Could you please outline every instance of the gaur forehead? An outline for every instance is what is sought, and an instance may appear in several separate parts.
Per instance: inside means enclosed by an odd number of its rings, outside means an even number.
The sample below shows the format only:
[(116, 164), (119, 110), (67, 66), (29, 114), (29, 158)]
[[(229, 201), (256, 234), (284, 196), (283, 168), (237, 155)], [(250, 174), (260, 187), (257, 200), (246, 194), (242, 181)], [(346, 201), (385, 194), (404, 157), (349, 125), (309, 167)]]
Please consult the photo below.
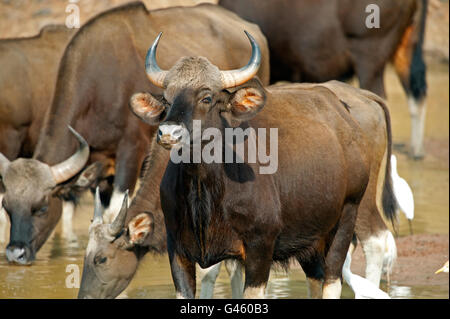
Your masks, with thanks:
[(102, 245), (103, 244), (107, 242), (107, 237), (104, 224), (92, 224), (89, 230), (89, 239), (88, 244), (86, 249), (86, 253), (87, 255), (94, 254), (99, 250)]
[(91, 225), (89, 231), (89, 238), (88, 245), (86, 251), (87, 255), (98, 252), (101, 249), (106, 248), (109, 243), (114, 240), (114, 237), (110, 236), (107, 231), (108, 225), (104, 224), (97, 223)]
[(49, 166), (36, 160), (30, 159), (21, 159), (14, 160), (8, 167), (8, 169), (3, 177), (4, 183), (8, 191), (13, 191), (16, 193), (21, 193), (28, 189), (32, 189), (36, 191), (49, 189), (55, 186), (55, 183)]
[(207, 59), (203, 57), (184, 57), (179, 60), (169, 71), (166, 77), (165, 82), (166, 88), (164, 92), (164, 96), (166, 100), (172, 103), (181, 90), (187, 89), (191, 89), (194, 91), (201, 88), (207, 88), (214, 92), (221, 90), (222, 84), (220, 70)]

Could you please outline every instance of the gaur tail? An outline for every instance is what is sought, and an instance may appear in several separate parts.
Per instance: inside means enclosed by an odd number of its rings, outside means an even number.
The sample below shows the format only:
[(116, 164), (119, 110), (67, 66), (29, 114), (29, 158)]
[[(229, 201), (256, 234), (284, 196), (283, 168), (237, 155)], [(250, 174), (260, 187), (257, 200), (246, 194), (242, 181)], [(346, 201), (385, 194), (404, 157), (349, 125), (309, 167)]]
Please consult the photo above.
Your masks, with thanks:
[(426, 70), (423, 54), (423, 48), (428, 5), (428, 0), (416, 0), (415, 12), (413, 14), (398, 46), (394, 55), (393, 62), (404, 89), (408, 95), (418, 102), (425, 98), (427, 93)]
[(417, 42), (414, 47), (411, 65), (410, 68), (410, 93), (416, 100), (420, 100), (425, 97), (427, 92), (426, 73), (426, 66), (424, 61), (423, 52), (423, 47), (428, 6), (428, 0), (416, 0), (420, 3), (418, 3), (417, 11), (418, 21), (415, 19), (417, 23), (418, 33), (418, 38)]
[(385, 175), (384, 178), (382, 194), (382, 204), (383, 212), (386, 218), (390, 220), (395, 230), (395, 223), (397, 219), (398, 203), (395, 196), (393, 189), (393, 185), (391, 171), (392, 140), (391, 120), (389, 111), (383, 99), (375, 95), (372, 95), (372, 98), (380, 105), (384, 112), (386, 125), (387, 142)]
[(384, 183), (383, 187), (382, 196), (382, 205), (384, 214), (387, 219), (390, 220), (395, 230), (396, 214), (398, 210), (398, 204), (394, 194), (393, 187), (392, 177), (391, 172), (391, 166), (392, 144), (392, 138), (391, 121), (389, 111), (385, 103), (380, 103), (384, 111), (386, 123), (387, 140), (386, 163)]

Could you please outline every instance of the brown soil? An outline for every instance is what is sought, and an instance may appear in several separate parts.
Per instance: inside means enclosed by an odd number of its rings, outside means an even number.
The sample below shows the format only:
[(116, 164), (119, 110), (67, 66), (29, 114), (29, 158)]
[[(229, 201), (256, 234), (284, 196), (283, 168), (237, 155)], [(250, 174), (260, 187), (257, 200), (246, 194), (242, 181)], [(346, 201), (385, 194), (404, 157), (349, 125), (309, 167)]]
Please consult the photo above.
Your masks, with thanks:
[[(390, 279), (392, 284), (399, 286), (444, 286), (449, 287), (449, 273), (444, 273), (435, 274), (436, 270), (440, 269), (449, 258), (449, 237), (447, 234), (443, 235), (439, 234), (420, 234), (396, 238), (397, 251), (398, 255)], [(352, 256), (351, 271), (355, 274), (365, 277), (365, 261), (362, 249), (359, 243)], [(298, 262), (292, 262), (290, 269), (300, 268)], [(382, 281), (388, 280), (384, 275)]]
[[(445, 262), (449, 259), (449, 235), (423, 234), (403, 237), (396, 238), (398, 257), (391, 276), (392, 283), (403, 286), (449, 286), (449, 277), (448, 273), (435, 274), (435, 271), (442, 267)], [(359, 244), (352, 257), (352, 272), (364, 276), (365, 261), (361, 247)]]

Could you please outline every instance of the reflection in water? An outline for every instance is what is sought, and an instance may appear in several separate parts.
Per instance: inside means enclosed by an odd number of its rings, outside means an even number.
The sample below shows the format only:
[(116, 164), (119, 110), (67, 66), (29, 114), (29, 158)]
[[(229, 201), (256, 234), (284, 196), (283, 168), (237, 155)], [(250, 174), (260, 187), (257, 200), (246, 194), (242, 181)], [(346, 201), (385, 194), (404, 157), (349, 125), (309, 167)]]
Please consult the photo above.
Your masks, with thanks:
[(440, 298), (444, 298), (449, 299), (449, 292), (448, 287), (442, 286), (416, 286), (412, 287), (402, 286), (394, 286), (396, 285), (390, 287), (389, 293), (393, 298), (402, 299), (407, 299), (419, 297), (425, 299), (432, 298), (430, 299)]
[(412, 294), (411, 287), (403, 286), (399, 286), (391, 285), (390, 289), (389, 290), (389, 295), (393, 298), (400, 298), (407, 299), (412, 297)]
[[(415, 211), (416, 215), (413, 223), (414, 233), (435, 233), (448, 234), (449, 220), (449, 204), (448, 129), (449, 125), (448, 66), (429, 66), (429, 91), (426, 136), (425, 146), (427, 150), (427, 156), (424, 161), (414, 161), (407, 158), (400, 148), (395, 150), (398, 160), (398, 170), (400, 175), (408, 181), (414, 193), (416, 206)], [(72, 264), (78, 265), (81, 273), (83, 264), (84, 252), (88, 238), (88, 227), (92, 217), (91, 194), (86, 194), (88, 201), (84, 200), (75, 215), (74, 226), (78, 241), (76, 245), (60, 237), (60, 226), (39, 252), (35, 264), (29, 267), (9, 265), (5, 257), (6, 242), (0, 242), (0, 298), (76, 298), (78, 290), (65, 287), (67, 265)], [(136, 275), (122, 296), (132, 298), (175, 298), (167, 255), (160, 256), (148, 255), (144, 259)], [(394, 73), (390, 69), (386, 76), (394, 139), (396, 143), (409, 144), (410, 119), (404, 94)], [(267, 289), (267, 298), (307, 298), (306, 278), (300, 269), (292, 269), (288, 274), (273, 270)], [(448, 287), (437, 286), (421, 287), (408, 287), (392, 285), (388, 291), (393, 298), (448, 298)], [(223, 266), (215, 288), (215, 298), (231, 298), (231, 287), (225, 268)], [(401, 213), (399, 234), (404, 236), (409, 233), (407, 221)], [(342, 298), (354, 298), (353, 292), (344, 284)]]
[(50, 250), (50, 254), (49, 258), (52, 259), (54, 259), (63, 256), (64, 249), (63, 248), (59, 234), (54, 236), (54, 245), (52, 245), (52, 249)]
[(267, 291), (267, 298), (276, 299), (288, 298), (291, 292), (290, 289), (289, 285), (290, 281), (288, 277), (281, 277), (272, 276), (268, 284)]

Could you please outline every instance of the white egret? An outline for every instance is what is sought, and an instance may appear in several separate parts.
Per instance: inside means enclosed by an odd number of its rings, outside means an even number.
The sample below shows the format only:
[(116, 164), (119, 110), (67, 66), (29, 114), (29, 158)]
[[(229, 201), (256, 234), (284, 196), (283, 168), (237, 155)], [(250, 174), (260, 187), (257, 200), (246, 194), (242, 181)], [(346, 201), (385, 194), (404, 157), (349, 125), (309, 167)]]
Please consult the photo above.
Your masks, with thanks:
[(447, 261), (442, 268), (441, 268), (434, 273), (437, 274), (441, 272), (449, 273), (447, 272), (449, 272), (449, 261)]
[(409, 222), (410, 234), (413, 234), (411, 221), (414, 217), (414, 199), (412, 191), (410, 187), (406, 181), (398, 175), (397, 166), (397, 161), (396, 156), (392, 154), (391, 157), (391, 175), (393, 183), (393, 191), (400, 209), (405, 215)]
[(350, 269), (351, 261), (351, 254), (347, 252), (347, 256), (344, 264), (342, 273), (344, 279), (353, 291), (355, 294), (355, 299), (390, 299), (389, 295), (385, 292), (381, 290), (374, 284), (370, 281), (358, 275), (353, 274)]

